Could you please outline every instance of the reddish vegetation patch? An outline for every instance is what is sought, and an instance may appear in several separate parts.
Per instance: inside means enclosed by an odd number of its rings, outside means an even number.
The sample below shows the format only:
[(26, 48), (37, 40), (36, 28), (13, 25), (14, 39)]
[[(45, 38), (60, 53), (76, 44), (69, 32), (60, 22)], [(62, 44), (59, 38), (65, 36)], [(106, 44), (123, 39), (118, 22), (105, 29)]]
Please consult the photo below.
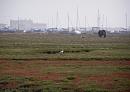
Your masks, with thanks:
[(40, 73), (37, 71), (33, 70), (27, 71), (29, 70), (16, 69), (18, 70), (9, 69), (11, 70), (6, 70), (2, 73), (4, 74), (8, 74), (16, 76), (21, 76), (25, 77), (30, 76), (28, 77), (36, 76), (40, 76)]
[(113, 78), (112, 78), (108, 76), (104, 76), (98, 75), (100, 76), (91, 76), (86, 79), (88, 81), (90, 81), (97, 82), (95, 83), (105, 87), (110, 88), (112, 88), (113, 84), (112, 80), (113, 82)]
[(118, 73), (114, 73), (107, 75), (102, 75), (90, 76), (85, 79), (88, 81), (93, 81), (100, 85), (105, 87), (106, 88), (112, 88), (114, 83), (115, 82), (119, 80), (114, 80), (114, 78), (126, 78), (130, 79), (130, 73), (120, 72)]
[[(13, 76), (21, 76), (21, 77), (32, 77), (39, 80), (54, 80), (55, 81), (55, 80), (60, 80), (63, 79), (65, 77), (65, 74), (62, 74), (62, 73), (48, 73), (48, 74), (42, 74), (42, 73), (40, 73), (39, 71), (31, 70), (30, 71), (27, 71), (27, 70), (20, 70), (19, 68), (18, 70), (6, 70), (3, 72), (3, 74), (9, 74), (9, 75), (13, 75)], [(2, 72), (1, 73), (2, 73)]]
[(130, 61), (79, 61), (75, 60), (77, 61), (71, 61), (73, 60), (69, 61), (70, 60), (64, 61), (51, 61), (37, 60), (30, 60), (32, 61), (29, 60), (23, 61), (19, 64), (20, 63), (15, 63), (18, 61), (13, 62), (15, 61), (9, 61), (3, 60), (1, 61), (0, 59), (0, 64), (3, 65), (5, 65), (9, 67), (13, 66), (20, 67), (25, 65), (26, 66), (32, 64), (37, 65), (48, 66), (52, 66), (50, 65), (54, 66), (58, 66), (69, 65), (79, 65), (92, 66), (96, 66), (94, 65), (99, 66), (103, 65), (102, 66), (108, 65), (119, 66), (130, 65)]
[[(13, 75), (14, 76), (31, 77), (32, 77), (39, 80), (49, 80), (58, 81), (66, 78), (67, 74), (63, 73), (54, 73), (56, 72), (46, 73), (44, 75), (43, 71), (39, 71), (40, 67), (56, 66), (58, 67), (59, 66), (71, 65), (90, 66), (122, 66), (128, 66), (130, 65), (130, 61), (46, 61), (42, 60), (36, 61), (23, 61), (19, 62), (15, 61), (7, 61), (3, 60), (1, 61), (0, 62), (0, 66), (3, 66), (1, 67), (0, 68), (0, 75), (5, 74)], [(116, 72), (109, 75), (91, 75), (85, 78), (83, 78), (79, 75), (78, 75), (71, 81), (76, 85), (80, 85), (81, 81), (85, 83), (88, 82), (95, 82), (100, 85), (106, 88), (112, 88), (115, 81), (114, 78), (125, 78), (130, 79), (130, 73), (124, 72)], [(0, 84), (0, 88), (7, 87), (5, 88), (10, 88), (16, 87), (16, 83), (14, 82), (9, 82), (11, 83)], [(30, 65), (34, 65), (33, 67), (31, 66), (30, 68)]]
[(80, 76), (76, 76), (74, 80), (73, 81), (74, 84), (76, 85), (80, 85), (81, 81), (81, 80)]
[(66, 60), (68, 61), (30, 61), (25, 63), (31, 64), (29, 63), (41, 64), (47, 66), (54, 65), (52, 66), (56, 66), (69, 65), (67, 64), (72, 65), (79, 65), (92, 66), (96, 66), (94, 65), (99, 66), (104, 65), (102, 66), (107, 65), (119, 66), (126, 65), (130, 65), (130, 61), (74, 61), (70, 60), (72, 61)]
[(54, 80), (55, 81), (64, 79), (65, 75), (66, 74), (58, 73), (49, 73), (42, 76), (39, 76), (39, 79), (44, 80)]
[(124, 78), (130, 79), (130, 73), (120, 72), (118, 73), (113, 73), (113, 75), (112, 73), (113, 77), (118, 77), (121, 78), (119, 77)]
[(9, 88), (16, 88), (17, 87), (17, 83), (13, 81), (14, 82), (6, 82), (0, 83), (0, 88), (4, 88), (2, 89)]

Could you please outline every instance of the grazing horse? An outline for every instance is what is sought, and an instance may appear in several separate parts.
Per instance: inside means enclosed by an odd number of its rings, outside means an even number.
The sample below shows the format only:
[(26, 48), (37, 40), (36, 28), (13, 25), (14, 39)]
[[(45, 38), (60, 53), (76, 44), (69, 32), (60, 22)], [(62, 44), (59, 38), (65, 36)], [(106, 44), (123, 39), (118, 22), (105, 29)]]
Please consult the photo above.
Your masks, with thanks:
[(99, 37), (102, 37), (102, 35), (105, 39), (106, 35), (106, 31), (104, 30), (99, 30), (98, 33)]

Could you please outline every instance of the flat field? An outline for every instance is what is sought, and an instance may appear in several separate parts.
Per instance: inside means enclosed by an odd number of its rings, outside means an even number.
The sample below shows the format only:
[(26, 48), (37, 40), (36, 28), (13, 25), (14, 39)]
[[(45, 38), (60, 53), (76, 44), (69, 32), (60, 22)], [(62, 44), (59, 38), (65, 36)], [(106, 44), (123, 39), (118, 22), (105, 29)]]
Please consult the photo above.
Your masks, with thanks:
[[(130, 60), (130, 34), (108, 34), (107, 38), (100, 38), (96, 35), (98, 34), (89, 34), (85, 35), (84, 33), (84, 38), (81, 37), (81, 35), (61, 34), (54, 34), (26, 33), (1, 33), (0, 36), (0, 59), (7, 59), (20, 60), (31, 59), (50, 60), (125, 60)], [(62, 49), (64, 52), (64, 54), (59, 54), (59, 53)]]
[[(0, 33), (0, 92), (130, 92), (130, 34), (111, 34), (107, 35), (107, 38), (100, 38), (95, 34), (83, 34), (84, 38), (80, 35), (64, 34), (57, 34), (23, 33)], [(63, 54), (59, 53), (62, 49), (64, 52)]]

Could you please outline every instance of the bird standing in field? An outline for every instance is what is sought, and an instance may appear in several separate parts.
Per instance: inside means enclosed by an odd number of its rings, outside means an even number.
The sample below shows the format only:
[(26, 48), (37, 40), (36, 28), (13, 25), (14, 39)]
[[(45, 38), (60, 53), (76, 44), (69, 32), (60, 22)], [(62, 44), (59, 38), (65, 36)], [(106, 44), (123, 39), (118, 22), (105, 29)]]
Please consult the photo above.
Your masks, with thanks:
[(65, 52), (62, 50), (58, 53), (63, 54)]

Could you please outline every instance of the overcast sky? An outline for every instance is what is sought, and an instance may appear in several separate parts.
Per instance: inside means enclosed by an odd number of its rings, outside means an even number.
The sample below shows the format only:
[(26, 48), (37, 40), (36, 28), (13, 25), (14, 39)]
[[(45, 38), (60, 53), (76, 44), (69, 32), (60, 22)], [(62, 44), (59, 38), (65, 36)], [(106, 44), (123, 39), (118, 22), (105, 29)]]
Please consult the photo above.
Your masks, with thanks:
[(70, 26), (75, 26), (76, 24), (76, 14), (77, 8), (78, 6), (79, 16), (79, 22), (80, 26), (84, 26), (85, 24), (85, 17), (86, 15), (87, 25), (88, 26), (96, 26), (97, 24), (97, 18), (98, 12), (97, 14), (98, 9), (100, 10), (100, 14), (103, 20), (103, 17), (102, 17), (104, 14), (104, 24), (105, 26), (105, 21), (107, 16), (107, 22), (108, 26), (115, 27), (125, 27), (125, 14), (127, 11), (128, 21), (128, 26), (130, 26), (130, 0), (0, 0), (0, 23), (4, 23), (9, 24), (9, 20), (12, 19), (18, 19), (18, 15), (20, 19), (31, 19), (35, 22), (46, 23), (50, 26), (53, 26), (53, 28), (56, 24), (56, 14), (58, 10), (59, 20), (59, 25), (62, 26), (66, 27), (67, 25), (67, 14), (69, 14), (70, 20)]

